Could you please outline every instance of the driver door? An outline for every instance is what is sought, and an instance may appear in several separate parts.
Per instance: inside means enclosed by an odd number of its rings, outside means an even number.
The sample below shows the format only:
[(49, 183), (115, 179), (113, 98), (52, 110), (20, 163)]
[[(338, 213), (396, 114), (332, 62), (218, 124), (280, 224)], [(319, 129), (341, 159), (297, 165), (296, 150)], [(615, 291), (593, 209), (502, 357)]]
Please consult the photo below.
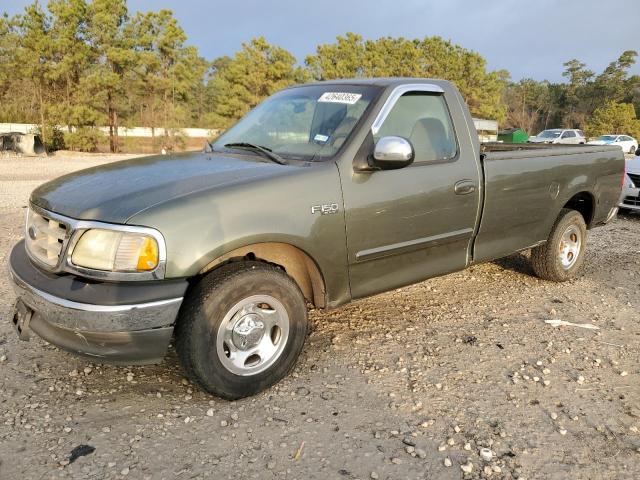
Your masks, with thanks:
[(468, 252), (476, 221), (480, 197), (478, 165), (472, 148), (460, 149), (447, 103), (443, 94), (416, 90), (407, 92), (398, 97), (378, 131), (368, 137), (368, 143), (362, 146), (372, 152), (375, 141), (384, 136), (402, 136), (412, 143), (415, 152), (414, 163), (402, 169), (367, 172), (350, 172), (342, 177), (351, 291), (353, 298), (362, 297), (419, 281), (426, 278), (464, 268), (468, 261)]

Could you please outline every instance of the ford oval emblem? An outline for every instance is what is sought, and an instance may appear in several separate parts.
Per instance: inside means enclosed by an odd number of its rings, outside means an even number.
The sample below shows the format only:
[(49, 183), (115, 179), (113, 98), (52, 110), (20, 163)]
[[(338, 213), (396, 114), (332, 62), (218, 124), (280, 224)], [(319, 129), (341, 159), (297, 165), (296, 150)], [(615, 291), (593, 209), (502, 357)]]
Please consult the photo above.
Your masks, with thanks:
[(28, 235), (30, 239), (35, 241), (37, 237), (37, 233), (35, 228), (34, 226), (30, 226), (28, 229)]

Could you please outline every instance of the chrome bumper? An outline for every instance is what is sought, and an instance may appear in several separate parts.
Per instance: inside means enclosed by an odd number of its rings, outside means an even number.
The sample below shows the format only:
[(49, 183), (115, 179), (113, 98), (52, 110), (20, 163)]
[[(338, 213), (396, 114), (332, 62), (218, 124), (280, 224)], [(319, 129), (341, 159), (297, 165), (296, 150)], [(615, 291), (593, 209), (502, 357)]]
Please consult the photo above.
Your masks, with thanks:
[(631, 181), (627, 179), (627, 183), (623, 189), (619, 205), (620, 208), (634, 210), (640, 210), (640, 188), (637, 188), (631, 184)]
[[(173, 329), (183, 297), (172, 298), (142, 303), (118, 305), (104, 305), (81, 303), (50, 294), (26, 282), (9, 263), (9, 276), (13, 284), (17, 297), (17, 308), (12, 320), (22, 339), (27, 339), (31, 331), (50, 343), (77, 354), (89, 357), (96, 361), (109, 363), (130, 364), (158, 363), (164, 357), (172, 337)], [(18, 325), (20, 317), (19, 312), (24, 312), (24, 306), (28, 307), (27, 321)]]

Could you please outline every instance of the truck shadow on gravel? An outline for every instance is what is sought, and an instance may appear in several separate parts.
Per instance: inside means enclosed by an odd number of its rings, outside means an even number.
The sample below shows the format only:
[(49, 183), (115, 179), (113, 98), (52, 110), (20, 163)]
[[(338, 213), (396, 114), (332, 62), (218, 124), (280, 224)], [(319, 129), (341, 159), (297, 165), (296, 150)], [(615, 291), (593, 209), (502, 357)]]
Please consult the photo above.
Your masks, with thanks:
[(628, 211), (624, 210), (626, 211), (620, 211), (618, 214), (619, 217), (625, 220), (631, 221), (636, 223), (640, 222), (640, 212), (632, 211)]
[(531, 266), (529, 254), (517, 253), (491, 262), (506, 270), (508, 270), (528, 276), (536, 276)]

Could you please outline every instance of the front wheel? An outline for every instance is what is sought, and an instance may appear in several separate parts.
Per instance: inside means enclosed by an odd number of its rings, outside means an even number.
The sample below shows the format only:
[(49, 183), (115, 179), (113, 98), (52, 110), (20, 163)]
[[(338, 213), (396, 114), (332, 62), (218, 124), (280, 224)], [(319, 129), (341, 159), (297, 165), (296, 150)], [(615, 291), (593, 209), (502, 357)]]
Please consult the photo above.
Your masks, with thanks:
[(283, 378), (293, 367), (303, 347), (307, 330), (307, 310), (304, 298), (296, 283), (283, 270), (271, 265), (253, 261), (228, 264), (214, 271), (199, 282), (189, 293), (180, 312), (176, 328), (176, 349), (184, 370), (188, 378), (208, 392), (230, 400), (252, 395), (269, 387)]
[(531, 256), (532, 267), (537, 276), (543, 279), (558, 282), (566, 281), (576, 277), (584, 262), (586, 242), (586, 224), (581, 214), (575, 210), (563, 209), (557, 219), (545, 244), (532, 249)]

